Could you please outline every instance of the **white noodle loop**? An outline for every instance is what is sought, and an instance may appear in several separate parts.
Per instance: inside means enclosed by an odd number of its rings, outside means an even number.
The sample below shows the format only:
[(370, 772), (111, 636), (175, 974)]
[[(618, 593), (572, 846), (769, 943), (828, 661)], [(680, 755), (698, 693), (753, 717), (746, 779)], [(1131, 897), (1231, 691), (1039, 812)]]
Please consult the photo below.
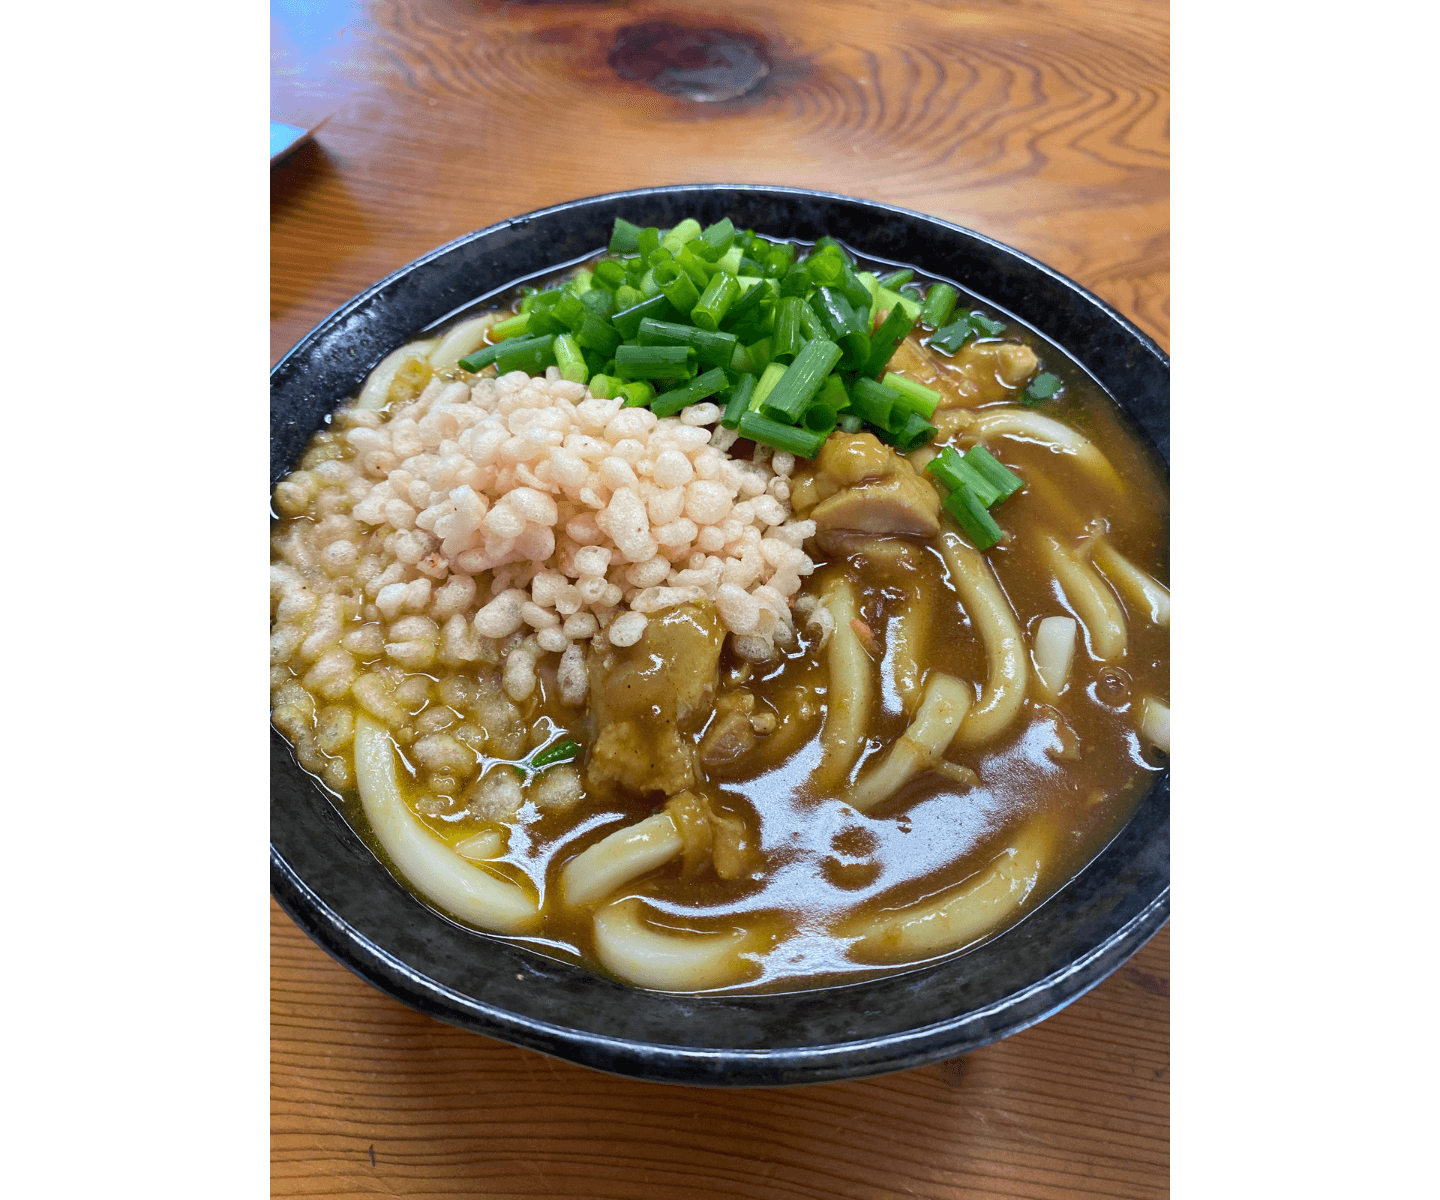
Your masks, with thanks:
[(982, 441), (991, 437), (1007, 436), (1040, 443), (1056, 453), (1071, 457), (1093, 478), (1115, 489), (1124, 488), (1121, 478), (1100, 450), (1079, 432), (1054, 419), (1026, 409), (1001, 407), (978, 410), (965, 432), (967, 436)]
[(1106, 537), (1100, 536), (1091, 541), (1091, 558), (1110, 583), (1120, 592), (1155, 625), (1168, 628), (1170, 620), (1170, 594), (1168, 588), (1117, 551)]
[(875, 917), (843, 923), (836, 933), (858, 939), (849, 951), (856, 961), (879, 963), (914, 961), (957, 950), (979, 939), (1012, 915), (1033, 892), (1054, 843), (1054, 832), (1044, 818), (1036, 818), (1022, 828), (1012, 842), (989, 865), (944, 895)]
[(862, 749), (874, 699), (874, 664), (861, 643), (854, 626), (861, 615), (855, 589), (850, 580), (837, 574), (828, 581), (822, 593), (821, 601), (834, 623), (827, 649), (829, 676), (824, 722), (820, 733), (821, 759), (811, 778), (810, 785), (813, 794), (831, 797), (844, 782)]
[(582, 907), (604, 899), (623, 884), (668, 862), (682, 851), (684, 843), (671, 817), (663, 812), (612, 833), (580, 853), (566, 864), (561, 875), (563, 900), (570, 907)]
[(540, 924), (540, 911), (535, 898), (518, 886), (469, 863), (426, 827), (405, 803), (398, 784), (393, 743), (386, 729), (370, 717), (362, 714), (356, 721), (354, 739), (356, 774), (362, 806), (377, 839), (403, 876), (420, 893), (468, 923), (494, 932), (514, 934), (533, 931)]
[(913, 777), (941, 761), (972, 703), (973, 693), (971, 686), (951, 676), (933, 671), (926, 682), (921, 703), (914, 722), (908, 727), (882, 761), (862, 774), (848, 798), (851, 805), (864, 813), (888, 798)]
[(598, 910), (594, 918), (594, 940), (598, 957), (606, 968), (628, 983), (657, 990), (680, 992), (704, 991), (740, 982), (755, 969), (741, 955), (759, 947), (759, 937), (743, 928), (709, 935), (660, 930), (642, 921), (642, 903), (630, 897)]
[(1052, 534), (1038, 536), (1042, 557), (1053, 572), (1068, 602), (1084, 626), (1091, 653), (1100, 661), (1112, 662), (1124, 657), (1127, 643), (1127, 631), (1124, 613), (1113, 591), (1093, 567)]
[(978, 702), (966, 716), (957, 735), (961, 743), (970, 747), (995, 739), (1008, 728), (1022, 708), (1028, 679), (1028, 670), (1019, 623), (987, 561), (975, 548), (954, 533), (942, 532), (939, 543), (965, 611), (978, 632), (987, 654), (987, 677)]

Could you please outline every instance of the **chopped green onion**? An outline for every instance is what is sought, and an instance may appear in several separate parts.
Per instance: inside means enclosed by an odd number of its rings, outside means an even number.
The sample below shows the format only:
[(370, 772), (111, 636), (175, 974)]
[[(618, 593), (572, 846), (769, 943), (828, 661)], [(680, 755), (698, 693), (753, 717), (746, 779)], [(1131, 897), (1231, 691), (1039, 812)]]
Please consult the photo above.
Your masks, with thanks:
[(620, 381), (602, 373), (594, 373), (589, 380), (589, 393), (593, 398), (608, 399), (619, 394)]
[(764, 415), (773, 419), (796, 422), (811, 399), (819, 389), (825, 378), (840, 360), (842, 351), (839, 346), (826, 338), (816, 338), (805, 345), (765, 401), (763, 411)]
[(969, 487), (962, 486), (951, 492), (942, 505), (977, 548), (983, 551), (995, 546), (1003, 538), (1003, 532)]
[(861, 431), (863, 424), (861, 418), (852, 413), (841, 413), (837, 422), (837, 427), (840, 431), (850, 434), (854, 434)]
[(844, 258), (838, 247), (828, 246), (820, 249), (810, 255), (804, 262), (809, 271), (810, 276), (819, 286), (831, 286), (839, 283), (844, 277)]
[(612, 259), (604, 259), (597, 263), (594, 270), (594, 280), (597, 285), (612, 292), (626, 283), (628, 276), (626, 268), (620, 261)]
[(638, 288), (625, 284), (615, 289), (615, 310), (617, 314), (622, 311), (627, 310), (642, 302), (645, 298)]
[(920, 311), (920, 304), (910, 298), (892, 290), (881, 287), (879, 295), (879, 307), (892, 308), (897, 305), (901, 306), (907, 315), (913, 319), (917, 319)]
[(731, 329), (747, 315), (759, 312), (761, 304), (771, 294), (771, 288), (765, 280), (761, 279), (753, 282), (730, 306), (721, 324), (727, 330)]
[(747, 345), (746, 349), (749, 355), (751, 364), (751, 371), (758, 374), (763, 372), (771, 363), (773, 359), (773, 345), (771, 337), (763, 337)]
[(894, 291), (914, 279), (914, 271), (910, 269), (900, 269), (880, 277), (878, 281), (881, 288)]
[(701, 256), (712, 262), (718, 261), (730, 248), (735, 239), (736, 233), (733, 223), (728, 216), (703, 230), (699, 236), (708, 250)]
[(838, 374), (831, 373), (823, 382), (819, 391), (816, 396), (816, 402), (823, 402), (834, 408), (837, 412), (848, 409), (850, 405), (850, 398), (843, 381)]
[(765, 264), (765, 274), (771, 278), (782, 278), (788, 271), (793, 259), (795, 249), (792, 243), (782, 243), (766, 251)]
[(940, 393), (902, 375), (895, 372), (887, 372), (882, 380), (883, 384), (901, 393), (909, 402), (903, 405), (910, 410), (918, 412), (927, 419), (932, 416), (941, 398)]
[(589, 269), (580, 268), (573, 275), (569, 285), (574, 288), (574, 293), (578, 296), (593, 288), (593, 273)]
[(703, 292), (713, 274), (718, 268), (698, 258), (689, 245), (681, 248), (674, 261), (685, 271), (697, 289)]
[(747, 409), (758, 382), (757, 377), (746, 373), (731, 390), (720, 422), (723, 427), (733, 430), (738, 428), (740, 417)]
[(674, 254), (688, 242), (698, 236), (702, 230), (700, 223), (692, 218), (686, 218), (662, 237), (661, 244), (671, 249)]
[(682, 377), (688, 373), (691, 361), (695, 358), (695, 348), (688, 345), (620, 345), (615, 352), (617, 374), (628, 380)]
[(637, 250), (642, 262), (648, 263), (650, 256), (659, 248), (661, 236), (659, 229), (652, 226), (641, 230), (637, 237)]
[(749, 344), (770, 336), (774, 333), (776, 322), (776, 306), (769, 306), (761, 312), (749, 314), (741, 321), (728, 325), (728, 331), (734, 333), (740, 341)]
[(801, 425), (808, 431), (824, 434), (828, 434), (835, 429), (838, 416), (837, 410), (830, 404), (818, 400), (813, 402), (802, 412)]
[(655, 395), (654, 387), (644, 380), (639, 380), (625, 384), (619, 388), (619, 393), (625, 397), (625, 407), (640, 407), (648, 405), (653, 399)]
[[(903, 453), (907, 454), (923, 445), (928, 444), (938, 434), (938, 429), (917, 412), (907, 412), (903, 425), (897, 430), (892, 427), (882, 435), (882, 439), (891, 442)], [(896, 416), (900, 415), (897, 409)]]
[(608, 319), (614, 310), (615, 305), (613, 293), (601, 287), (595, 287), (581, 294), (580, 298), (582, 303), (593, 315), (602, 319)]
[(609, 244), (609, 252), (613, 254), (628, 254), (636, 252), (639, 248), (639, 236), (642, 232), (641, 228), (617, 216), (615, 220), (611, 238)]
[(945, 283), (935, 283), (929, 288), (919, 315), (919, 320), (924, 324), (937, 329), (947, 323), (955, 309), (958, 296), (956, 289)]
[(699, 299), (699, 292), (694, 282), (679, 264), (672, 262), (663, 262), (652, 268), (653, 278), (659, 289), (680, 313), (689, 314)]
[(825, 331), (813, 309), (807, 304), (802, 302), (798, 310), (799, 325), (803, 339), (807, 342), (823, 336)]
[(498, 322), (491, 326), (488, 331), (488, 335), (492, 342), (497, 342), (513, 336), (519, 336), (527, 332), (530, 319), (530, 313), (523, 313)]
[(691, 313), (691, 318), (699, 328), (712, 332), (717, 331), (728, 310), (739, 297), (740, 285), (733, 275), (717, 272), (713, 277)]
[(867, 423), (881, 429), (887, 429), (891, 426), (894, 405), (899, 396), (897, 391), (865, 376), (856, 379), (850, 390), (850, 411)]
[(866, 303), (871, 316), (878, 310), (879, 282), (874, 274), (870, 272), (861, 272), (856, 276), (866, 288), (868, 298)]
[[(864, 314), (873, 308), (874, 300), (870, 287), (856, 272), (847, 257), (844, 261), (844, 269), (838, 285), (840, 290), (850, 304)], [(868, 333), (868, 319), (865, 327)]]
[(871, 337), (871, 348), (870, 353), (861, 374), (877, 378), (893, 356), (898, 346), (910, 332), (916, 322), (916, 316), (907, 312), (903, 306), (897, 304), (891, 306), (885, 319)]
[(952, 447), (947, 447), (925, 467), (926, 471), (941, 482), (951, 491), (969, 487), (981, 504), (988, 509), (1002, 497), (1000, 489), (987, 478)]
[(551, 745), (537, 752), (531, 759), (529, 764), (531, 771), (540, 771), (550, 766), (573, 760), (579, 756), (581, 748), (575, 741), (567, 739)]
[(587, 311), (575, 332), (577, 343), (587, 349), (595, 351), (607, 357), (615, 352), (622, 340), (620, 335), (611, 324), (592, 313)]
[(656, 396), (649, 406), (657, 417), (671, 416), (691, 405), (702, 401), (722, 390), (727, 384), (727, 376), (723, 369), (716, 367), (686, 384)]
[(1025, 391), (1024, 396), (1026, 402), (1032, 404), (1051, 398), (1061, 389), (1062, 384), (1058, 376), (1048, 372), (1042, 372), (1035, 377)]
[(541, 336), (547, 334), (556, 334), (570, 332), (569, 324), (557, 316), (553, 308), (534, 308), (528, 315), (527, 333), (531, 336)]
[(999, 494), (999, 498), (1003, 500), (1023, 488), (1025, 482), (1013, 473), (990, 454), (984, 447), (978, 445), (973, 447), (965, 454), (963, 461), (988, 482), (995, 487)]
[(968, 314), (968, 322), (975, 328), (976, 332), (988, 336), (998, 336), (1006, 330), (1006, 324), (989, 317), (979, 311), (973, 311)]
[(801, 314), (806, 308), (800, 296), (788, 295), (780, 297), (775, 310), (775, 330), (772, 342), (772, 356), (777, 361), (791, 362), (804, 346), (806, 340), (801, 325)]
[(813, 285), (813, 281), (807, 261), (792, 264), (786, 269), (781, 281), (781, 296), (791, 296), (804, 297), (810, 290)]
[(938, 328), (928, 341), (928, 347), (940, 350), (948, 354), (953, 354), (968, 340), (973, 337), (975, 332), (967, 317), (963, 315), (942, 328)]
[(856, 370), (864, 366), (868, 359), (870, 350), (870, 340), (868, 336), (868, 323), (856, 312), (842, 292), (828, 287), (821, 287), (809, 301), (809, 305), (815, 314), (825, 335), (842, 348), (841, 367), (847, 370)]
[(481, 347), (473, 353), (459, 360), (458, 365), (461, 369), (472, 374), (477, 373), (496, 359), (504, 343), (498, 343)]
[(625, 339), (630, 340), (637, 336), (640, 321), (647, 317), (662, 319), (671, 312), (669, 302), (663, 294), (656, 294), (631, 307), (615, 313), (610, 322)]
[(549, 311), (549, 316), (555, 320), (562, 321), (569, 331), (578, 328), (588, 310), (584, 303), (574, 294), (569, 294), (561, 297)]
[(640, 320), (637, 332), (639, 344), (643, 346), (658, 345), (689, 346), (694, 348), (699, 362), (712, 366), (728, 366), (739, 340), (733, 333), (705, 330), (692, 326), (659, 321), (647, 317)]
[(738, 429), (741, 435), (774, 448), (788, 451), (808, 459), (814, 457), (823, 445), (826, 435), (796, 428), (770, 419), (753, 410), (747, 410), (740, 418)]
[(561, 334), (554, 337), (553, 349), (556, 362), (565, 380), (578, 383), (585, 383), (588, 379), (588, 372), (580, 348), (573, 335)]
[(785, 375), (787, 367), (780, 363), (776, 362), (770, 364), (760, 376), (759, 381), (749, 402), (749, 410), (758, 412), (777, 384)]
[(556, 335), (548, 334), (544, 336), (508, 339), (498, 345), (495, 361), (498, 373), (502, 375), (518, 370), (534, 375), (541, 373), (545, 367), (555, 363), (554, 344)]

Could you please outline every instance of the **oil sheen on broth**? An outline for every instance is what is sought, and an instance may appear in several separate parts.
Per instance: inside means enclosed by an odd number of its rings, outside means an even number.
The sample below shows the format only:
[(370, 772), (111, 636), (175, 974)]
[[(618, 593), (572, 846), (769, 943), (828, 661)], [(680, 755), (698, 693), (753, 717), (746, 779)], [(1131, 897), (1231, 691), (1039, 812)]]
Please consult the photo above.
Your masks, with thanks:
[[(431, 834), (429, 846), (470, 847), (466, 868), (510, 883), (509, 896), (526, 909), (514, 921), (466, 920), (540, 950), (660, 990), (784, 990), (858, 980), (957, 952), (1009, 927), (1073, 876), (1125, 822), (1168, 754), (1168, 496), (1152, 459), (1103, 392), (1053, 345), (1013, 321), (1002, 338), (977, 340), (953, 357), (926, 352), (919, 326), (892, 362), (943, 394), (936, 441), (910, 457), (919, 468), (943, 445), (984, 446), (1027, 485), (996, 511), (1009, 536), (982, 556), (940, 511), (937, 531), (845, 529), (846, 518), (805, 544), (814, 566), (796, 597), (795, 639), (763, 662), (741, 657), (705, 602), (655, 611), (635, 645), (591, 651), (585, 700), (566, 703), (554, 654), (541, 656), (510, 762), (567, 738), (583, 747), (584, 799), (555, 809), (531, 801), (545, 772), (523, 772), (526, 799), (508, 820), (486, 820), (471, 807), (432, 803), (426, 768), (387, 738), (352, 696), (319, 697), (309, 725), (283, 726), (288, 737), (354, 722), (353, 741), (332, 733), (327, 760), (364, 770), (364, 753), (392, 762), (405, 817)], [(834, 496), (874, 485), (883, 448), (870, 435), (835, 435), (814, 462), (797, 461), (789, 486), (796, 517), (812, 514)], [(404, 870), (343, 765), (327, 774), (308, 761), (382, 860), (441, 912), (468, 915), (427, 883), (423, 863)], [(1057, 398), (1030, 409), (989, 358), (1000, 344), (1023, 344), (1065, 382)], [(646, 772), (665, 778), (665, 739), (684, 744), (697, 773), (649, 792), (633, 785)], [(410, 717), (450, 728), (466, 714), (416, 689)], [(940, 756), (903, 736), (925, 723), (948, 731)], [(1068, 630), (1073, 657), (1058, 689), (1053, 646)], [(1089, 450), (1056, 444), (1046, 420), (1080, 434)], [(351, 451), (322, 432), (319, 459), (345, 459)], [(609, 769), (596, 753), (605, 738), (628, 745)], [(320, 522), (326, 516), (310, 508), (279, 523)]]

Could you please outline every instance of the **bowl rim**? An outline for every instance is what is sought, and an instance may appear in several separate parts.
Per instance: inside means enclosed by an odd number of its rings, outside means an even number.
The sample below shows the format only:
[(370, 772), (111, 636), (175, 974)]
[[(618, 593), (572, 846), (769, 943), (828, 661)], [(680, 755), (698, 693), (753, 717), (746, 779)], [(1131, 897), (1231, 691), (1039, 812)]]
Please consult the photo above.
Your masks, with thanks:
[[(1164, 802), (1164, 883), (1147, 895), (1142, 906), (1082, 955), (991, 1004), (897, 1032), (812, 1045), (761, 1048), (689, 1046), (608, 1035), (556, 1023), (464, 994), (412, 967), (359, 930), (307, 884), (271, 834), (271, 891), (283, 910), (327, 953), (377, 989), (410, 1007), (449, 1024), (607, 1072), (660, 1082), (726, 1086), (783, 1086), (834, 1081), (908, 1069), (964, 1053), (1030, 1027), (1074, 1001), (1117, 969), (1166, 923), (1169, 915), (1168, 829), (1169, 765), (1136, 804)], [(1169, 357), (1153, 340), (1108, 303), (1046, 264), (989, 236), (935, 216), (891, 204), (830, 192), (776, 185), (705, 183), (655, 186), (583, 197), (523, 213), (457, 237), (399, 268), (340, 305), (300, 339), (270, 369), (272, 392), (305, 367), (308, 355), (328, 336), (406, 277), (480, 239), (556, 214), (653, 197), (731, 192), (832, 201), (871, 210), (878, 216), (905, 217), (954, 234), (1035, 272), (1105, 318), (1168, 374)], [(1084, 877), (1123, 837), (1135, 819), (1133, 815), (1074, 878)], [(1137, 430), (1156, 452), (1167, 478), (1169, 466), (1168, 438)], [(1007, 936), (1075, 884), (1070, 881), (988, 945)], [(272, 753), (288, 753), (288, 743), (272, 729)], [(965, 957), (961, 955), (913, 969), (917, 973)], [(828, 991), (866, 988), (864, 981)], [(1133, 419), (1120, 399), (1111, 399)], [(337, 821), (344, 821), (327, 796)], [(272, 449), (276, 435), (272, 408)]]

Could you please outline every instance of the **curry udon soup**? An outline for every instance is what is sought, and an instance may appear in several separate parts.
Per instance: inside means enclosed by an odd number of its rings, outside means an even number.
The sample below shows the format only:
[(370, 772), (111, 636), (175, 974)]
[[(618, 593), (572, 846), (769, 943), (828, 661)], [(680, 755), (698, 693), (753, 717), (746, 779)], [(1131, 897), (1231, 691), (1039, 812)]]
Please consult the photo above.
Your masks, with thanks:
[[(388, 867), (429, 905), (468, 926), (660, 991), (791, 990), (896, 971), (971, 947), (1019, 920), (1077, 872), (1122, 825), (1168, 756), (1167, 497), (1151, 458), (1090, 378), (1035, 332), (978, 312), (974, 333), (957, 346), (920, 320), (893, 352), (887, 370), (938, 394), (929, 442), (905, 453), (868, 428), (834, 429), (811, 459), (746, 438), (725, 423), (725, 393), (662, 416), (591, 372), (584, 383), (554, 365), (524, 370), (466, 369), (516, 305), (403, 347), (379, 365), (356, 400), (336, 413), (274, 495), (272, 719)], [(1000, 536), (987, 550), (946, 485), (966, 478)], [(940, 458), (1008, 473), (1018, 489), (995, 502), (964, 465), (945, 475)]]

